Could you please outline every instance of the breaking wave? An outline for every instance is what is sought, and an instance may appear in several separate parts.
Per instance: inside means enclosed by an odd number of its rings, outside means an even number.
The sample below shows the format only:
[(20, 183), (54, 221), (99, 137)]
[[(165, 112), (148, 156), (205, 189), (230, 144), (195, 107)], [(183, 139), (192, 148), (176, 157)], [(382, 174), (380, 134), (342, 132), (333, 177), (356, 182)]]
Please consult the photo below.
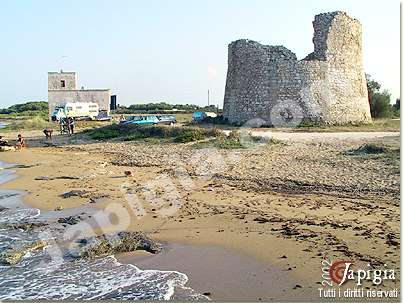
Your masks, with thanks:
[[(119, 263), (114, 256), (109, 256), (91, 260), (78, 260), (62, 258), (55, 258), (51, 251), (58, 248), (54, 242), (41, 250), (27, 253), (17, 265), (0, 265), (0, 300), (18, 300), (27, 299), (34, 300), (47, 299), (58, 300), (65, 299), (70, 300), (79, 299), (83, 300), (98, 299), (135, 300), (165, 300), (174, 299), (187, 300), (208, 299), (185, 286), (188, 280), (186, 274), (174, 271), (142, 270), (133, 265)], [(40, 216), (40, 211), (36, 209), (19, 209), (0, 210), (0, 253), (7, 248), (27, 242), (40, 239), (37, 231), (33, 230), (26, 231), (8, 227), (8, 223), (28, 222)], [(0, 191), (1, 201), (8, 199), (3, 195), (10, 194)]]

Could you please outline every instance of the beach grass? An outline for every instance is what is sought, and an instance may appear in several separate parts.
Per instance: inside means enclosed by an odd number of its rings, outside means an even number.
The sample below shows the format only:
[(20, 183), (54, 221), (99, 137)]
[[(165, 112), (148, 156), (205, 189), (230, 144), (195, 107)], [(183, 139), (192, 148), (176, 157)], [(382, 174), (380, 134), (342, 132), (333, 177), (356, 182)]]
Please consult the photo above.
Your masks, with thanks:
[(346, 151), (345, 155), (353, 156), (363, 161), (368, 160), (378, 160), (384, 162), (385, 164), (393, 166), (399, 173), (400, 161), (400, 147), (386, 144), (374, 143), (367, 143), (362, 145), (358, 148)]
[(373, 122), (368, 124), (360, 123), (355, 124), (351, 123), (338, 125), (329, 125), (317, 123), (302, 123), (296, 128), (292, 129), (292, 131), (297, 132), (400, 132), (400, 119), (394, 119), (389, 118), (385, 119), (373, 119)]
[(47, 119), (48, 117), (48, 110), (29, 110), (31, 111), (27, 111), (12, 113), (4, 114), (0, 114), (0, 119), (28, 119), (39, 116), (40, 117), (44, 119)]
[(98, 140), (106, 140), (119, 138), (125, 141), (150, 140), (162, 140), (166, 142), (168, 140), (179, 143), (185, 143), (202, 140), (209, 137), (216, 137), (224, 135), (221, 131), (214, 128), (206, 129), (191, 127), (177, 127), (156, 125), (150, 126), (122, 125), (110, 125), (108, 126), (85, 131), (91, 139)]
[(209, 140), (202, 142), (200, 142), (194, 147), (199, 149), (202, 148), (207, 148), (230, 149), (243, 149), (251, 147), (258, 145), (261, 146), (266, 145), (283, 144), (284, 142), (276, 139), (249, 134), (245, 136), (241, 136), (240, 132), (236, 130), (232, 130), (227, 136), (218, 136), (212, 139), (213, 140)]
[(41, 130), (54, 126), (54, 124), (53, 123), (46, 120), (41, 116), (33, 116), (35, 117), (28, 118), (11, 120), (3, 130), (6, 131), (10, 131), (29, 130)]

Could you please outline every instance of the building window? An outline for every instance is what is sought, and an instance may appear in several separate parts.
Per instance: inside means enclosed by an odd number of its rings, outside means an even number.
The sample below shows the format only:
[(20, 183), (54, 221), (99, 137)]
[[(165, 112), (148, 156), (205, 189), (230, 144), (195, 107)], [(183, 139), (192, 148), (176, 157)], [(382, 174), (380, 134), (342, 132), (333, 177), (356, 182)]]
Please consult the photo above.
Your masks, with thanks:
[(65, 80), (61, 80), (61, 87), (63, 88), (67, 87), (66, 86)]

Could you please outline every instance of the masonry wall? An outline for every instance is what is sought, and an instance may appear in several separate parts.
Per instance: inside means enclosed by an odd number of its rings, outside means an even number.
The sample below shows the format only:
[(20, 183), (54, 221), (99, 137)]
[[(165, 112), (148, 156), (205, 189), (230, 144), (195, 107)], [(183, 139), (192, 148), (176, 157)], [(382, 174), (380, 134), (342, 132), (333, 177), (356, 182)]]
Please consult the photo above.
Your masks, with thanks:
[(110, 89), (106, 90), (49, 90), (48, 93), (49, 115), (53, 114), (55, 107), (63, 105), (67, 103), (85, 103), (91, 102), (99, 104), (99, 110), (106, 110), (109, 115), (110, 107), (109, 105), (110, 101)]
[(272, 124), (272, 111), (274, 106), (281, 101), (293, 100), (297, 105), (301, 105), (301, 97), (300, 93), (301, 81), (298, 69), (298, 61), (296, 55), (286, 48), (281, 46), (266, 46), (250, 40), (239, 40), (230, 44), (228, 58), (228, 73), (225, 93), (224, 108), (224, 117), (229, 119), (231, 123), (242, 123), (255, 118), (263, 119), (268, 124)]
[[(60, 71), (62, 72), (49, 72), (48, 75), (48, 89), (51, 90), (57, 89), (62, 90), (73, 90), (77, 89), (76, 84), (76, 73), (74, 72), (66, 72)], [(61, 82), (63, 79), (65, 82), (65, 87), (62, 87)]]
[(239, 40), (229, 44), (228, 55), (228, 67), (226, 87), (224, 101), (224, 116), (229, 122), (241, 124), (249, 120), (259, 118), (264, 120), (267, 125), (275, 125), (284, 113), (298, 120), (313, 120), (332, 124), (354, 122), (371, 122), (366, 83), (362, 63), (361, 25), (357, 20), (350, 18), (345, 12), (334, 12), (317, 15), (313, 23), (314, 29), (314, 52), (308, 55), (305, 59), (298, 61), (294, 53), (282, 46), (266, 46), (250, 40)]

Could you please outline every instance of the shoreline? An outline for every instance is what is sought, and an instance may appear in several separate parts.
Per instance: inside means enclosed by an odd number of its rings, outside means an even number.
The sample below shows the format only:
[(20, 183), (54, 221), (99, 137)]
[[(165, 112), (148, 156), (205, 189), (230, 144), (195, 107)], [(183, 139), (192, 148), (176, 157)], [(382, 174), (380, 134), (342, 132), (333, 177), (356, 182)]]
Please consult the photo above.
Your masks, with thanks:
[[(150, 270), (175, 272), (186, 275), (188, 280), (184, 286), (212, 300), (227, 300), (235, 297), (242, 300), (255, 300), (280, 299), (284, 292), (294, 292), (297, 299), (306, 294), (296, 289), (297, 281), (284, 271), (271, 264), (228, 248), (211, 245), (206, 245), (171, 242), (163, 242), (163, 252), (154, 255), (144, 251), (136, 251), (127, 253), (111, 255), (118, 263), (132, 265), (136, 268), (146, 271)], [(16, 182), (20, 177), (14, 169), (14, 177), (0, 183), (0, 191), (4, 192), (8, 191), (19, 194), (15, 199), (20, 205), (16, 208), (35, 208), (24, 201), (31, 194), (25, 191), (4, 189), (9, 183)], [(52, 218), (68, 217), (83, 211), (82, 206), (75, 209), (66, 209), (57, 212), (38, 208), (41, 212), (40, 217), (50, 223)], [(178, 288), (179, 293), (171, 293), (172, 298), (180, 298), (182, 290)], [(245, 288), (240, 288), (240, 283), (249, 285)], [(266, 298), (269, 292), (271, 298)], [(236, 276), (238, 280), (233, 280)]]
[[(5, 197), (0, 200), (0, 208), (3, 207), (11, 210), (16, 209), (37, 209), (41, 212), (38, 217), (51, 227), (52, 222), (52, 218), (62, 218), (74, 216), (70, 210), (73, 210), (74, 213), (82, 213), (83, 209), (80, 208), (63, 210), (56, 213), (50, 210), (44, 210), (30, 206), (24, 202), (24, 197), (30, 195), (24, 190), (5, 189), (8, 183), (18, 179), (18, 176), (15, 170), (9, 171), (9, 169), (13, 169), (15, 164), (5, 163), (7, 162), (1, 162), (1, 164), (6, 164), (6, 167), (2, 167), (2, 173), (7, 170), (7, 174), (0, 174), (0, 195)], [(175, 288), (180, 289), (184, 287), (184, 289), (189, 289), (191, 294), (199, 297), (199, 294), (196, 290), (192, 289), (187, 285), (189, 280), (186, 274), (178, 271), (170, 270), (164, 270), (156, 268), (148, 269), (140, 268), (131, 262), (124, 263), (119, 260), (122, 257), (120, 253), (115, 255), (105, 256), (101, 256), (94, 259), (112, 258), (119, 266), (125, 264), (132, 267), (133, 269), (148, 272), (154, 271), (163, 273), (164, 272), (170, 272), (175, 273), (179, 276), (184, 275), (186, 276), (187, 281), (183, 286), (178, 284)], [(143, 257), (149, 254), (145, 251), (135, 251), (128, 253), (132, 257)], [(164, 300), (170, 300), (175, 294), (175, 289), (173, 289), (164, 296)], [(80, 221), (84, 222), (88, 220), (88, 218)], [(50, 233), (52, 233), (52, 229), (50, 229)]]
[(18, 177), (17, 173), (14, 167), (12, 167), (16, 164), (0, 161), (0, 191), (6, 195), (7, 201), (4, 201), (4, 197), (0, 202), (0, 206), (7, 208), (22, 208), (27, 207), (23, 200), (27, 193), (22, 189), (10, 189), (1, 187), (5, 184), (9, 183), (17, 179)]

